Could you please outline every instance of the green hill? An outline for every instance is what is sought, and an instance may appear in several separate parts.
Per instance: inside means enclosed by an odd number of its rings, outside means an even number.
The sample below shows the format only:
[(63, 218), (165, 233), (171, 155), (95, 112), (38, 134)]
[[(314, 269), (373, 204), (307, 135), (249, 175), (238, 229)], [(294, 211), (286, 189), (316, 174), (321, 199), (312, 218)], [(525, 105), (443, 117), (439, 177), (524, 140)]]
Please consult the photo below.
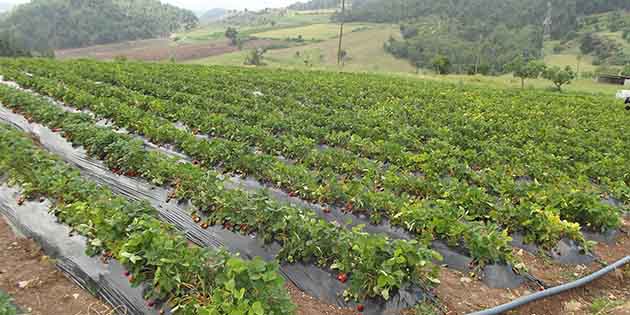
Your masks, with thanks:
[(26, 49), (41, 51), (63, 48), (71, 48), (130, 40), (143, 39), (164, 36), (181, 29), (194, 27), (198, 21), (193, 12), (161, 3), (155, 0), (34, 0), (29, 3), (21, 5), (11, 12), (9, 16), (0, 23), (0, 27), (11, 31), (11, 37), (22, 44)]
[[(396, 23), (401, 25), (402, 40), (389, 40), (385, 48), (395, 56), (407, 59), (413, 64), (421, 68), (433, 69), (436, 61), (447, 60), (447, 72), (466, 73), (501, 74), (509, 71), (504, 67), (518, 56), (529, 58), (540, 58), (544, 41), (553, 40), (565, 41), (575, 38), (586, 16), (618, 10), (630, 10), (630, 2), (618, 0), (533, 0), (529, 1), (513, 0), (473, 0), (451, 1), (416, 0), (355, 0), (345, 14), (338, 13), (334, 19), (350, 22), (367, 22)], [(615, 52), (614, 54), (619, 63), (624, 63), (627, 58)], [(615, 46), (612, 40), (606, 39), (605, 46)], [(607, 55), (598, 59), (607, 59), (612, 56)], [(626, 27), (620, 21), (618, 27)], [(549, 22), (547, 27), (543, 27), (545, 21)], [(619, 41), (621, 35), (614, 38)]]

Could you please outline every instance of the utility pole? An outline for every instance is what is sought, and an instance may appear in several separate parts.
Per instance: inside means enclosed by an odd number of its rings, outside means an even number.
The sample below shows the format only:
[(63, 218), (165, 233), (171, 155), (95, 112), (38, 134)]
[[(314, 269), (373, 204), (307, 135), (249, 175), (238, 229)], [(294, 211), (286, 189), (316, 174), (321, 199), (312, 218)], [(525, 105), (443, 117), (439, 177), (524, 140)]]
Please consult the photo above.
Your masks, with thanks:
[(550, 38), (551, 36), (553, 21), (553, 13), (552, 4), (550, 0), (547, 5), (548, 7), (546, 17), (544, 21), (543, 22), (543, 31), (542, 42), (541, 57), (544, 61), (545, 53), (545, 49), (544, 45), (545, 41), (546, 38)]
[(345, 0), (342, 0), (342, 8), (340, 29), (339, 42), (337, 58), (337, 64), (340, 65), (342, 60), (342, 49), (343, 31), (345, 19)]

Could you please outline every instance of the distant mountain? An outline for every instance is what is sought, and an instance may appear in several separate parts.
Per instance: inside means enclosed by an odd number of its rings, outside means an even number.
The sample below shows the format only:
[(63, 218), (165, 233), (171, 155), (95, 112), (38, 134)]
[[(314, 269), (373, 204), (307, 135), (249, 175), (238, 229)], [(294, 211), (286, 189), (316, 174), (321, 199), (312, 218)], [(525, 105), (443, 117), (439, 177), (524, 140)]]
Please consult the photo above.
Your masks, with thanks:
[(18, 6), (10, 12), (8, 16), (0, 22), (0, 30), (10, 30), (13, 37), (17, 41), (23, 44), (25, 49), (40, 51), (63, 48), (70, 48), (165, 36), (182, 29), (191, 28), (198, 24), (198, 20), (194, 13), (156, 0), (33, 0), (28, 3)]
[(228, 12), (226, 9), (220, 8), (215, 8), (209, 10), (202, 14), (199, 18), (200, 22), (205, 23), (209, 22), (213, 22), (219, 20), (225, 16), (226, 16)]

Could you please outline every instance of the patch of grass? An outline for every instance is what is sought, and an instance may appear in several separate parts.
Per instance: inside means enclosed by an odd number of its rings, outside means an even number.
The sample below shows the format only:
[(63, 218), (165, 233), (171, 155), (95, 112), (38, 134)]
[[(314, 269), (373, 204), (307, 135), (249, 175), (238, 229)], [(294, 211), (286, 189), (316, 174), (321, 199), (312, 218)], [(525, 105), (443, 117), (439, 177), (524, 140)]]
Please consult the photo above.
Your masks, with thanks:
[[(547, 65), (564, 67), (569, 66), (577, 72), (578, 59), (578, 55), (568, 53), (564, 54), (549, 55), (545, 57), (545, 62)], [(581, 61), (579, 62), (580, 66), (580, 73), (587, 72), (593, 72), (598, 68), (592, 64), (593, 57), (586, 55), (588, 56), (583, 56)]]
[(0, 292), (0, 315), (16, 315), (17, 313), (17, 309), (11, 304), (12, 300), (9, 296), (2, 292)]
[(608, 311), (618, 306), (623, 304), (623, 302), (619, 301), (614, 301), (606, 297), (601, 297), (594, 300), (593, 300), (589, 308), (590, 313), (593, 315), (599, 315), (604, 314)]
[(415, 309), (415, 315), (437, 315), (442, 313), (437, 307), (432, 304), (428, 303), (421, 303), (423, 304), (418, 304)]
[[(354, 72), (401, 73), (415, 73), (415, 69), (407, 60), (395, 58), (384, 51), (383, 44), (390, 36), (399, 36), (398, 26), (392, 25), (372, 25), (370, 29), (356, 32), (347, 31), (344, 35), (344, 49), (349, 53), (344, 68), (337, 67), (337, 59), (338, 39), (331, 39), (317, 43), (270, 51), (265, 56), (265, 61), (269, 67), (274, 67), (298, 69), (311, 69)], [(240, 52), (191, 61), (188, 63), (226, 65), (242, 65), (246, 53)]]
[[(326, 24), (314, 24), (306, 26), (279, 29), (258, 33), (254, 33), (251, 35), (261, 38), (279, 39), (296, 38), (301, 35), (304, 40), (313, 40), (313, 41), (330, 39), (338, 37), (339, 33), (339, 24), (328, 23)], [(365, 27), (369, 27), (369, 24), (354, 23), (346, 24), (345, 32), (351, 32), (358, 29), (364, 29)]]
[[(520, 89), (520, 80), (511, 75), (493, 76), (485, 76), (477, 75), (473, 76), (465, 75), (448, 75), (440, 76), (429, 73), (430, 74), (422, 74), (416, 77), (454, 83), (462, 82), (463, 84), (470, 85)], [(563, 92), (568, 93), (578, 93), (601, 94), (608, 98), (614, 102), (615, 93), (623, 87), (616, 85), (598, 83), (595, 79), (581, 79), (573, 81), (570, 85), (563, 86)], [(553, 85), (550, 81), (542, 79), (530, 79), (525, 82), (526, 88), (531, 88), (548, 90), (552, 93), (559, 93), (552, 90)]]

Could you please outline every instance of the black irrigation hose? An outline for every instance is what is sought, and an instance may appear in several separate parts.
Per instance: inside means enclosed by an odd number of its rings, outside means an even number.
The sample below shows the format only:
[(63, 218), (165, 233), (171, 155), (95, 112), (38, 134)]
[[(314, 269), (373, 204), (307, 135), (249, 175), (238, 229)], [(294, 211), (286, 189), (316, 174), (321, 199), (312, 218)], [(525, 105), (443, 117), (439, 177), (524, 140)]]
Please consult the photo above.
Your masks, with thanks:
[(585, 285), (629, 263), (630, 263), (630, 256), (626, 256), (626, 257), (590, 275), (572, 282), (532, 294), (528, 296), (522, 297), (513, 301), (493, 308), (468, 314), (469, 315), (492, 315), (501, 314), (537, 300), (541, 299), (565, 292)]

